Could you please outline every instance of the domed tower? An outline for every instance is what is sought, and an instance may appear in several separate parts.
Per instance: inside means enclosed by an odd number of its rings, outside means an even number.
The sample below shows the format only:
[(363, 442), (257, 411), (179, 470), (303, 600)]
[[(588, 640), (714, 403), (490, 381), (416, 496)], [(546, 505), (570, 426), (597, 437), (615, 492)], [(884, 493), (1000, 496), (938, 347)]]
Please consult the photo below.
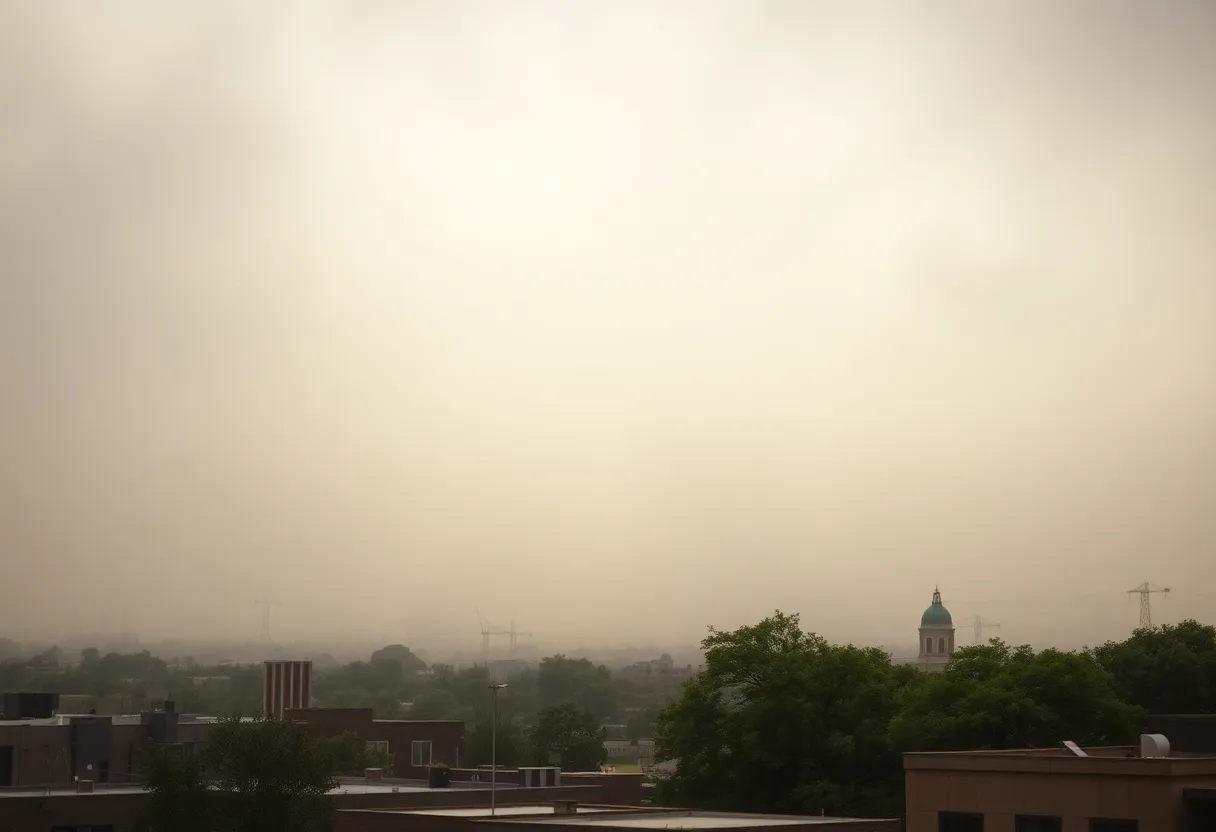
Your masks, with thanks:
[(944, 668), (955, 648), (955, 631), (951, 615), (942, 603), (940, 591), (935, 587), (931, 603), (922, 616), (919, 632), (920, 636), (918, 663), (923, 670), (937, 672)]

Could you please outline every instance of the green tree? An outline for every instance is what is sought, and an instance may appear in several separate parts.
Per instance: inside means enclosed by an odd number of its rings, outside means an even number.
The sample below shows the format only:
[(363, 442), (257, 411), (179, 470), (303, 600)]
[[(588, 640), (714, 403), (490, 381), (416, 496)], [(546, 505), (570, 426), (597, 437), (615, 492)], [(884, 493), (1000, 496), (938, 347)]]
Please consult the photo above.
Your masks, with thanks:
[(381, 661), (392, 661), (397, 663), (401, 668), (403, 674), (410, 676), (423, 672), (427, 669), (426, 662), (416, 656), (409, 648), (399, 644), (387, 646), (375, 651), (371, 654), (370, 661), (374, 663)]
[(614, 718), (620, 709), (620, 692), (607, 668), (602, 665), (596, 665), (586, 658), (574, 659), (559, 654), (542, 660), (537, 672), (536, 685), (538, 704), (542, 709), (562, 704), (573, 704), (601, 719)]
[(530, 742), (533, 758), (538, 765), (556, 764), (569, 771), (595, 771), (608, 757), (604, 746), (605, 732), (592, 715), (570, 704), (563, 704), (541, 710), (538, 715), (538, 721), (530, 736)]
[(150, 759), (145, 789), (152, 792), (146, 812), (145, 824), (153, 832), (214, 832), (217, 820), (202, 756), (180, 748), (164, 747), (153, 752)]
[(1106, 643), (1092, 651), (1095, 658), (1112, 676), (1116, 689), (1123, 698), (1155, 714), (1191, 714), (1216, 712), (1216, 627), (1202, 625), (1192, 619), (1177, 624), (1148, 629), (1138, 629), (1127, 641)]
[(500, 692), (497, 705), (497, 729), (495, 737), (492, 704), (490, 690), (483, 689), (483, 702), (474, 708), (466, 733), (462, 765), (472, 767), (492, 764), (492, 749), (496, 751), (493, 758), (499, 766), (512, 767), (525, 764), (532, 757), (524, 731), (515, 716), (513, 704), (510, 693)]
[(626, 735), (631, 739), (653, 738), (654, 729), (657, 711), (649, 709), (642, 709), (628, 715), (626, 722)]
[(359, 769), (366, 761), (366, 744), (356, 735), (319, 739), (309, 738), (298, 724), (287, 720), (269, 719), (243, 720), (233, 717), (219, 720), (198, 756), (161, 751), (154, 759), (145, 788), (152, 792), (149, 814), (153, 832), (177, 832), (178, 828), (201, 829), (206, 827), (176, 825), (201, 817), (210, 828), (244, 832), (295, 832), (324, 828), (333, 809), (327, 794), (337, 784), (337, 773)]
[(452, 692), (442, 688), (432, 686), (423, 689), (415, 698), (408, 713), (410, 719), (426, 720), (449, 719), (460, 709), (460, 704)]
[(902, 751), (1021, 748), (1055, 746), (1067, 739), (1086, 744), (1115, 745), (1134, 740), (1143, 715), (1140, 709), (1121, 700), (1110, 677), (1091, 654), (1050, 649), (1037, 653), (1027, 646), (1013, 648), (994, 638), (988, 645), (964, 648), (956, 653), (942, 673), (929, 675), (891, 724), (892, 743)]
[(656, 728), (656, 758), (679, 761), (675, 773), (659, 782), (658, 797), (661, 802), (718, 810), (889, 817), (902, 814), (902, 760), (888, 742), (889, 722), (899, 708), (905, 688), (919, 682), (917, 670), (893, 666), (883, 650), (829, 645), (821, 636), (801, 631), (798, 616), (778, 612), (757, 624), (726, 633), (712, 630), (704, 642), (705, 670), (685, 683), (682, 696), (659, 713)]

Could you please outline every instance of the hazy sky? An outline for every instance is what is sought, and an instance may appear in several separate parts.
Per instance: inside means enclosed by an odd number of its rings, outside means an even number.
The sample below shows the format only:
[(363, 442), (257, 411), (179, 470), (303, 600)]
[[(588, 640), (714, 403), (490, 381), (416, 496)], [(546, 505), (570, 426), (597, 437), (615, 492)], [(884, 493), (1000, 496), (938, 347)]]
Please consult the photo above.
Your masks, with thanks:
[(1122, 591), (1147, 580), (1176, 590), (1158, 617), (1216, 616), (1216, 3), (1196, 2), (950, 2), (453, 2), (69, 2), (6, 0), (0, 15), (0, 628), (13, 631), (129, 628), (146, 634), (258, 635), (260, 596), (281, 598), (274, 629), (281, 637), (399, 633), (404, 641), (477, 640), (476, 610), (551, 642), (696, 641), (709, 623), (735, 627), (781, 607), (834, 639), (909, 640), (936, 583), (959, 622), (976, 613), (1001, 621), (1007, 640), (1071, 644), (1127, 634), (1137, 615)]

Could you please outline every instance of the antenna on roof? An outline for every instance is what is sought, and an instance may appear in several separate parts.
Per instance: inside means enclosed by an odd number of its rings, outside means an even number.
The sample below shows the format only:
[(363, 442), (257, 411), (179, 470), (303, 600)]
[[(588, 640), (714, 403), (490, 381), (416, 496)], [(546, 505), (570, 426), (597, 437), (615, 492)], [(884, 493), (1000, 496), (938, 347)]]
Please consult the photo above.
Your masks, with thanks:
[(1077, 744), (1072, 741), (1064, 741), (1063, 745), (1077, 757), (1089, 757)]

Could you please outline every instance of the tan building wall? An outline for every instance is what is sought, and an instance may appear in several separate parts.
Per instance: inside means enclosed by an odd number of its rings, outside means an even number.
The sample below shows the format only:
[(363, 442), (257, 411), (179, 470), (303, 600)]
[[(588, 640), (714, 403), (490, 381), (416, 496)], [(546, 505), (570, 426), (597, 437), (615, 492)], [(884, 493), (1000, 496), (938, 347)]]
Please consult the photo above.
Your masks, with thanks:
[(1211, 832), (1202, 809), (1187, 803), (1184, 788), (1216, 788), (1216, 757), (1148, 759), (1128, 756), (1132, 749), (1086, 749), (1093, 757), (1079, 758), (1064, 750), (1047, 749), (1030, 751), (917, 753), (905, 755), (907, 832), (938, 832), (941, 812), (983, 814), (985, 832), (1015, 832), (1017, 815), (1060, 817), (1062, 832), (1089, 832), (1091, 819), (1136, 820), (1142, 832)]

